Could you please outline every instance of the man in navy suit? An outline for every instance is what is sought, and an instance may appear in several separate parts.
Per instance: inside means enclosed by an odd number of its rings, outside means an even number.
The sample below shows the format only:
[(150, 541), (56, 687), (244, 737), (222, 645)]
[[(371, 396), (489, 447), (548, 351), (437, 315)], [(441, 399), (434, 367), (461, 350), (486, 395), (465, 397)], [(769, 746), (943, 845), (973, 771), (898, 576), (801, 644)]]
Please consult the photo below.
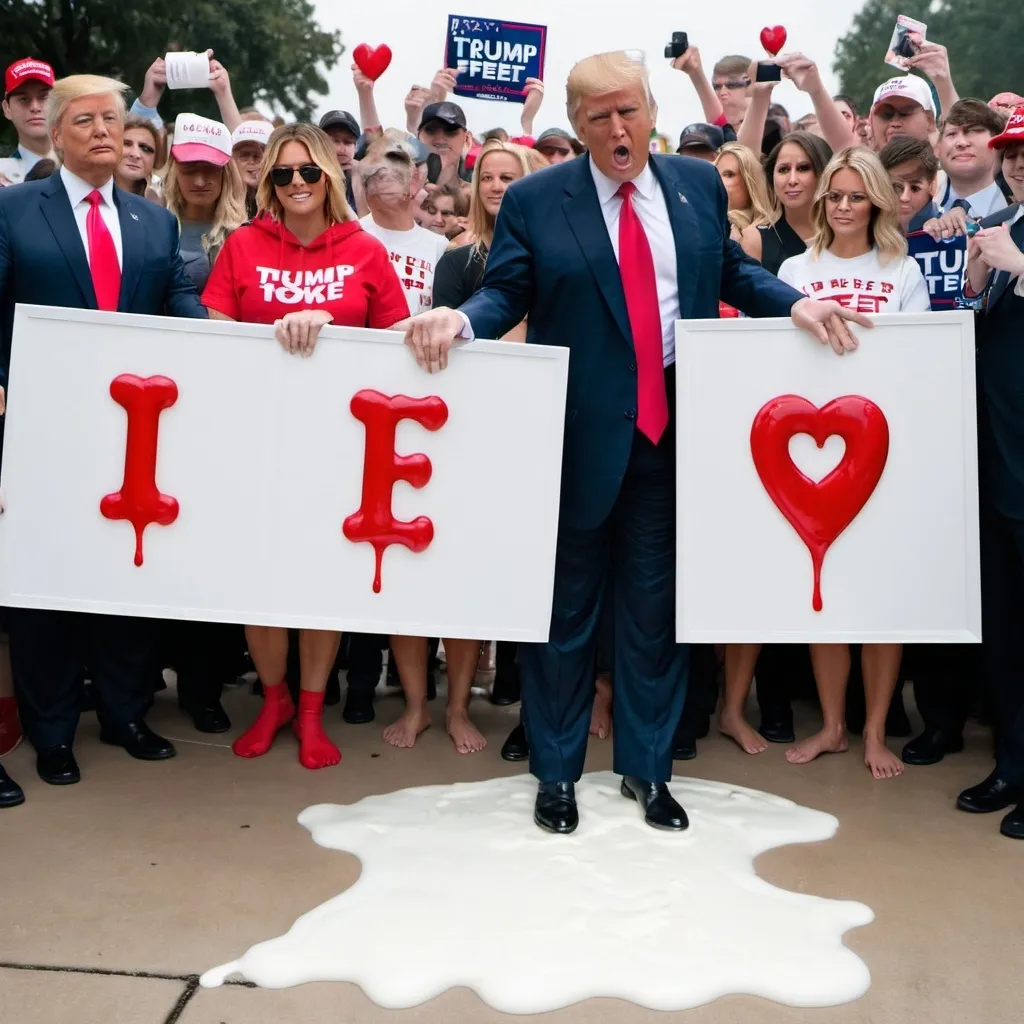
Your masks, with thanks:
[(583, 771), (594, 682), (596, 634), (607, 580), (611, 583), (614, 629), (614, 759), (624, 795), (640, 802), (649, 825), (670, 831), (687, 828), (686, 814), (669, 793), (673, 736), (685, 698), (689, 648), (675, 643), (675, 569), (674, 332), (677, 319), (717, 317), (719, 298), (753, 316), (789, 316), (840, 352), (856, 346), (844, 320), (868, 321), (834, 304), (809, 301), (748, 258), (729, 238), (726, 194), (714, 167), (696, 159), (648, 153), (656, 112), (645, 67), (620, 52), (589, 57), (574, 67), (567, 84), (569, 117), (590, 155), (515, 181), (503, 199), (482, 288), (458, 311), (439, 309), (411, 319), (406, 337), (421, 365), (433, 372), (446, 366), (450, 347), (457, 338), (500, 337), (527, 316), (529, 342), (570, 347), (561, 501), (550, 641), (519, 648), (531, 768), (540, 781), (534, 821), (548, 832), (571, 833), (579, 823), (573, 786)]
[(1024, 649), (1021, 642), (1024, 617), (1024, 313), (1024, 105), (1012, 114), (1003, 133), (989, 141), (990, 148), (1002, 150), (1002, 170), (1018, 203), (981, 221), (981, 229), (970, 241), (968, 252), (969, 295), (983, 296), (984, 310), (976, 325), (979, 396), (979, 469), (981, 508), (981, 573), (984, 652), (992, 706), (996, 744), (995, 768), (988, 778), (958, 795), (957, 807), (967, 812), (986, 813), (1013, 807), (1003, 819), (999, 831), (1008, 838), (1024, 839)]
[[(113, 173), (121, 157), (125, 112), (122, 83), (94, 76), (72, 76), (56, 83), (47, 100), (47, 126), (63, 166), (50, 179), (0, 188), (0, 390), (7, 384), (15, 303), (26, 303), (201, 318), (207, 316), (178, 255), (178, 226), (168, 211), (114, 187)], [(11, 608), (8, 613), (12, 669), (25, 731), (37, 751), (37, 771), (45, 782), (59, 785), (79, 782), (80, 773), (71, 749), (79, 715), (82, 671), (87, 663), (96, 687), (103, 741), (121, 746), (138, 759), (159, 760), (174, 756), (174, 747), (147, 727), (143, 719), (152, 688), (146, 673), (151, 651), (153, 624), (147, 619)]]

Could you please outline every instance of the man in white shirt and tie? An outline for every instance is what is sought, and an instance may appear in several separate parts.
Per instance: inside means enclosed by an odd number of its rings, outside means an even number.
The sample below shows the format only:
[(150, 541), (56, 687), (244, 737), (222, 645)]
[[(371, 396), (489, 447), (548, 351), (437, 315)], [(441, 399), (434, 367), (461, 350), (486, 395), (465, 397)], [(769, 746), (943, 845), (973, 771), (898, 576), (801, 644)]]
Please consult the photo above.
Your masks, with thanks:
[(688, 827), (686, 814), (669, 792), (673, 738), (685, 697), (690, 650), (675, 642), (675, 454), (674, 450), (675, 320), (717, 316), (720, 298), (753, 316), (787, 316), (841, 352), (856, 345), (845, 321), (868, 322), (837, 304), (808, 300), (761, 267), (730, 240), (726, 192), (714, 167), (704, 161), (649, 153), (656, 112), (646, 67), (623, 51), (588, 57), (573, 68), (567, 84), (569, 122), (589, 151), (587, 158), (569, 161), (513, 183), (503, 199), (481, 289), (458, 310), (436, 309), (411, 319), (406, 337), (421, 366), (433, 372), (444, 369), (456, 337), (498, 338), (526, 318), (529, 343), (570, 346), (563, 467), (550, 642), (520, 645), (519, 655), (531, 770), (540, 780), (533, 820), (545, 831), (567, 834), (579, 824), (574, 788), (583, 771), (592, 702), (598, 622), (607, 589), (614, 634), (614, 770), (623, 777), (621, 794), (638, 802), (648, 826), (676, 832)]
[(1007, 207), (1006, 199), (996, 179), (998, 162), (988, 144), (1003, 128), (1003, 118), (982, 101), (977, 99), (963, 99), (954, 104), (943, 121), (937, 153), (948, 180), (937, 196), (936, 202), (944, 215), (956, 208), (961, 209), (970, 219), (979, 221)]
[[(63, 164), (58, 175), (0, 190), (0, 410), (10, 361), (14, 306), (19, 303), (204, 318), (206, 314), (179, 258), (177, 222), (165, 209), (114, 187), (113, 173), (121, 157), (125, 111), (122, 82), (85, 74), (56, 81), (47, 99), (46, 119), (51, 141)], [(8, 614), (12, 668), (25, 732), (37, 751), (37, 768), (42, 780), (59, 786), (78, 782), (81, 776), (71, 748), (78, 719), (84, 650), (96, 689), (103, 741), (124, 747), (136, 759), (160, 760), (174, 755), (174, 746), (148, 729), (143, 719), (152, 690), (148, 671), (153, 639), (153, 624), (147, 619), (41, 610), (9, 609)]]

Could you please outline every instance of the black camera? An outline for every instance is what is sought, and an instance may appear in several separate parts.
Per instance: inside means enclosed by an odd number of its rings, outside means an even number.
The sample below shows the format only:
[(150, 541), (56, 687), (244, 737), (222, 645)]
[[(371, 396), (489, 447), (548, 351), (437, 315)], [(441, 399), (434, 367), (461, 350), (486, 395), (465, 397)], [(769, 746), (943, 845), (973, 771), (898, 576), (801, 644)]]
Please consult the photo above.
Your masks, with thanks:
[(671, 44), (666, 45), (664, 53), (665, 57), (673, 60), (683, 55), (689, 48), (687, 32), (673, 32)]
[(782, 67), (774, 62), (767, 61), (758, 63), (755, 82), (781, 82)]

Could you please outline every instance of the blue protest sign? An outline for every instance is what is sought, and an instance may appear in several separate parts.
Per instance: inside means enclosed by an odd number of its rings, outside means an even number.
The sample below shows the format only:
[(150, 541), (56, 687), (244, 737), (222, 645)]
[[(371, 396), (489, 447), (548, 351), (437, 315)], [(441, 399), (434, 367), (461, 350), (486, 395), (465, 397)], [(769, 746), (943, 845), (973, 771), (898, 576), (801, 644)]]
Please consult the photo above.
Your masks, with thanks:
[(525, 98), (524, 84), (527, 78), (543, 79), (546, 32), (546, 26), (517, 23), (499, 20), (449, 15), (445, 66), (460, 70), (454, 93), (458, 96), (523, 103)]
[(967, 240), (965, 235), (948, 241), (937, 242), (925, 232), (914, 232), (907, 236), (909, 254), (918, 261), (927, 284), (933, 311), (960, 308), (965, 277)]

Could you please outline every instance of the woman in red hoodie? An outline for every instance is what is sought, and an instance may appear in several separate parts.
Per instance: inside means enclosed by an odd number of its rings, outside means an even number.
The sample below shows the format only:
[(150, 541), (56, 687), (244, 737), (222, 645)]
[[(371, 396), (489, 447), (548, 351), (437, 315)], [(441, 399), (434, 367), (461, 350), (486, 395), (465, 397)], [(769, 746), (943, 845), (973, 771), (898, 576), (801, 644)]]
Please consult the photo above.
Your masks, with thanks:
[[(408, 303), (384, 245), (362, 230), (346, 199), (345, 186), (330, 139), (318, 127), (293, 123), (275, 130), (268, 142), (256, 197), (259, 213), (255, 220), (233, 232), (226, 240), (201, 298), (212, 319), (275, 324), (277, 340), (292, 354), (310, 355), (324, 324), (385, 329), (408, 317)], [(337, 764), (342, 755), (322, 730), (323, 693), (338, 650), (340, 633), (306, 629), (300, 631), (300, 695), (295, 730), (300, 742), (300, 763), (311, 769)], [(249, 650), (264, 688), (264, 703), (256, 722), (232, 746), (241, 757), (257, 757), (268, 751), (278, 731), (296, 716), (285, 680), (288, 640), (285, 628), (246, 626)]]

